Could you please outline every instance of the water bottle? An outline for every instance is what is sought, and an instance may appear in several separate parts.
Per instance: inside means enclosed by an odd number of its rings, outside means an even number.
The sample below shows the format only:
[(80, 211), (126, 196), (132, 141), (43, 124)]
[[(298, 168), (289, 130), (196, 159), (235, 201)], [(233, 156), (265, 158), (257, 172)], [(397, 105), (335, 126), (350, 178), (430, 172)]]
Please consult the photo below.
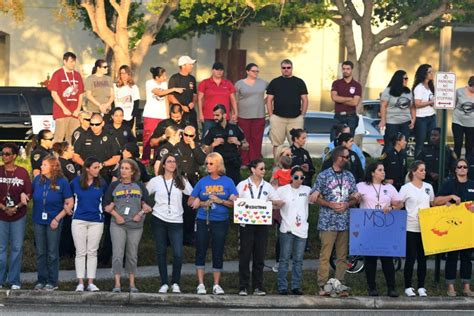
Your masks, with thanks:
[(25, 148), (22, 146), (21, 145), (19, 151), (19, 155), (23, 160), (27, 159), (27, 156)]

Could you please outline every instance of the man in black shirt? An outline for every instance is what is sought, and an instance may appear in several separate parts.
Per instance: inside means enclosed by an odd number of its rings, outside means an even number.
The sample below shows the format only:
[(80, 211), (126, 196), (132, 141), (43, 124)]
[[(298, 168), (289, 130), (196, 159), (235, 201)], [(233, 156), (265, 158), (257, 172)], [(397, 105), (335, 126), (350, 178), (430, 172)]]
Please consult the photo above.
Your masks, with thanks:
[(182, 88), (186, 89), (181, 94), (177, 93), (172, 93), (168, 95), (169, 104), (179, 104), (184, 112), (184, 120), (187, 121), (197, 129), (197, 116), (195, 106), (197, 103), (197, 90), (196, 79), (191, 73), (196, 61), (188, 56), (181, 56), (178, 60), (179, 72), (173, 75), (169, 78), (168, 85), (168, 89), (177, 88)]
[(170, 108), (170, 118), (162, 121), (158, 124), (150, 138), (150, 147), (156, 147), (166, 140), (166, 137), (164, 136), (166, 128), (169, 126), (175, 126), (182, 130), (188, 125), (186, 120), (183, 119), (183, 110), (179, 104), (173, 104)]
[(227, 122), (225, 118), (226, 112), (224, 105), (218, 103), (213, 110), (215, 125), (207, 131), (203, 138), (203, 144), (206, 145), (207, 152), (217, 152), (223, 157), (226, 170), (226, 176), (230, 177), (236, 186), (240, 181), (240, 175), (241, 157), (239, 152), (239, 148), (242, 150), (248, 150), (248, 144), (241, 129), (237, 125)]
[(267, 109), (270, 119), (270, 139), (272, 143), (274, 157), (276, 153), (276, 148), (284, 143), (285, 137), (291, 145), (291, 138), (289, 131), (293, 128), (303, 128), (304, 122), (304, 117), (308, 108), (308, 93), (306, 85), (303, 80), (297, 77), (293, 76), (292, 71), (293, 64), (290, 60), (286, 59), (281, 62), (281, 68), (282, 76), (276, 78), (271, 81), (267, 88)]

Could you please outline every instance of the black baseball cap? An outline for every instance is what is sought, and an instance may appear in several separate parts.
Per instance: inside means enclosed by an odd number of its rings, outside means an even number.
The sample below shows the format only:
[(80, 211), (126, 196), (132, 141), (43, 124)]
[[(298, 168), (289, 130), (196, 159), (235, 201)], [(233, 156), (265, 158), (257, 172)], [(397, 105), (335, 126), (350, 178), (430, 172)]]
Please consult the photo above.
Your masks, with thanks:
[(212, 69), (219, 70), (224, 70), (224, 66), (223, 63), (219, 62), (215, 62), (212, 67)]

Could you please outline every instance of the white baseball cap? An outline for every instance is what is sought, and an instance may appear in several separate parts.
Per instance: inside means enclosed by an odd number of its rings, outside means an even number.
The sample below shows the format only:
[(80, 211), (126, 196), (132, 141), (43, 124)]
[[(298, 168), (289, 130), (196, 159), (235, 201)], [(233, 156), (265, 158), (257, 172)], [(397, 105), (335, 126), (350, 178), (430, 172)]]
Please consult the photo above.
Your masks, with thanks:
[(193, 64), (197, 61), (188, 56), (181, 56), (178, 60), (178, 66), (182, 66), (186, 64)]

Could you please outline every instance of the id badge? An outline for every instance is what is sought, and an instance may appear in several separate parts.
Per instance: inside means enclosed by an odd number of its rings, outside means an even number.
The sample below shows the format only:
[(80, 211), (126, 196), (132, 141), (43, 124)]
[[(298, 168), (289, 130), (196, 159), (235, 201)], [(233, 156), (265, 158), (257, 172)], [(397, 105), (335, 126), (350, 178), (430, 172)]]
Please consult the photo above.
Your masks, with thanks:
[(48, 213), (44, 212), (42, 212), (42, 220), (47, 220), (48, 218)]
[(124, 211), (124, 215), (129, 215), (130, 209), (130, 207), (126, 207)]

